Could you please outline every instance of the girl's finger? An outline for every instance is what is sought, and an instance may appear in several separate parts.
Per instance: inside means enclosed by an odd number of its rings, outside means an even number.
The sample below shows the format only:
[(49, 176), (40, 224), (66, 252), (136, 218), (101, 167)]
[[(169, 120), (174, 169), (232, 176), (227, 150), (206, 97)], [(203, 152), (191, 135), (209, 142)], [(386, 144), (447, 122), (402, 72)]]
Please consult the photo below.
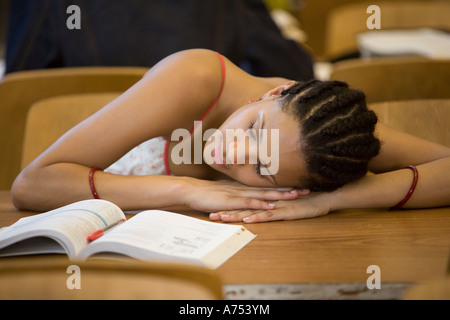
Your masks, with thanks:
[(304, 219), (316, 217), (321, 216), (327, 214), (327, 211), (318, 211), (316, 210), (310, 211), (292, 210), (292, 208), (280, 206), (277, 210), (266, 210), (243, 218), (243, 221), (247, 223), (252, 223), (274, 221), (285, 220), (289, 220)]
[(301, 191), (294, 189), (292, 189), (288, 191), (280, 191), (272, 189), (258, 190), (255, 190), (257, 189), (246, 192), (246, 196), (251, 197), (253, 197), (262, 200), (274, 201), (279, 200), (290, 200), (295, 199), (300, 195), (307, 195), (309, 192), (309, 190), (301, 190)]
[(243, 218), (247, 217), (254, 214), (263, 212), (265, 210), (236, 210), (234, 211), (224, 211), (216, 213), (214, 213), (214, 217), (213, 215), (215, 221), (219, 221), (220, 220), (224, 222), (238, 222), (243, 221)]
[(275, 203), (261, 200), (253, 198), (238, 197), (234, 198), (227, 198), (227, 200), (222, 203), (215, 203), (215, 206), (219, 208), (215, 210), (215, 209), (211, 208), (210, 210), (216, 213), (219, 211), (242, 210), (252, 209), (267, 210), (271, 210), (275, 208)]
[(229, 210), (231, 211), (226, 211), (214, 212), (210, 213), (209, 218), (211, 220), (216, 221), (220, 221), (223, 214), (224, 215), (233, 215), (242, 211), (243, 210)]
[(264, 222), (280, 220), (290, 220), (284, 218), (282, 212), (280, 215), (280, 212), (275, 212), (273, 209), (271, 212), (265, 211), (264, 211), (260, 213), (248, 216), (243, 218), (244, 223), (251, 223)]

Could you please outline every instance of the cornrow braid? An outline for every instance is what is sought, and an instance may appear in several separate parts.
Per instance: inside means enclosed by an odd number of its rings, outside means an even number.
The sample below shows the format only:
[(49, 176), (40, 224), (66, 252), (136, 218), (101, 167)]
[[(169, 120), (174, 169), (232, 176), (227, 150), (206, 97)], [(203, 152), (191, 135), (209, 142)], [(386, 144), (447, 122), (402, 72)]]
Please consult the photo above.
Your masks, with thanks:
[(303, 156), (305, 160), (308, 173), (301, 178), (300, 186), (315, 191), (332, 191), (346, 184), (362, 177), (368, 172), (368, 161), (378, 154), (380, 149), (380, 142), (374, 135), (375, 126), (377, 122), (377, 117), (375, 113), (367, 108), (364, 93), (358, 90), (349, 88), (345, 82), (337, 81), (326, 81), (313, 80), (296, 84), (281, 93), (283, 102), (282, 109), (294, 115), (299, 120)]

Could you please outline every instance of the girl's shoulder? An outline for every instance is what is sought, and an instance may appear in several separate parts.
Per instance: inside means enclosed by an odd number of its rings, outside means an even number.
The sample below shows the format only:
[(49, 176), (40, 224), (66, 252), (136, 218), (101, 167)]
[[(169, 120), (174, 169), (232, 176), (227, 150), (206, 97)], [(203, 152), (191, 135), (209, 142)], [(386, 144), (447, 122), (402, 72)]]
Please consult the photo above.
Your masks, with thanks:
[(222, 69), (220, 66), (225, 59), (217, 52), (207, 49), (189, 49), (174, 53), (163, 59), (152, 68), (151, 68), (147, 74), (151, 74), (157, 70), (176, 67), (177, 72), (174, 76), (178, 75), (183, 76), (189, 75), (210, 77), (209, 80), (217, 81), (221, 80), (216, 76), (221, 73)]

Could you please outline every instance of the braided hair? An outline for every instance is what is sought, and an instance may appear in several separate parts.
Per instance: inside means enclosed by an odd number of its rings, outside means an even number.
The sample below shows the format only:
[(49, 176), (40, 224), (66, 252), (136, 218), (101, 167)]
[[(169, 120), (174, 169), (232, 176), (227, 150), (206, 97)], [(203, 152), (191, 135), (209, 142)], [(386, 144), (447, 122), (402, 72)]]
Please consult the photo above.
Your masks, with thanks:
[(378, 154), (380, 149), (380, 142), (374, 135), (374, 131), (377, 120), (376, 114), (367, 108), (364, 93), (358, 90), (350, 89), (345, 82), (310, 80), (311, 81), (296, 84), (281, 93), (283, 102), (282, 109), (291, 114), (300, 122), (301, 146), (305, 160), (308, 175), (301, 177), (300, 187), (308, 188), (312, 191), (332, 191), (346, 184), (362, 177), (368, 172), (368, 161)]

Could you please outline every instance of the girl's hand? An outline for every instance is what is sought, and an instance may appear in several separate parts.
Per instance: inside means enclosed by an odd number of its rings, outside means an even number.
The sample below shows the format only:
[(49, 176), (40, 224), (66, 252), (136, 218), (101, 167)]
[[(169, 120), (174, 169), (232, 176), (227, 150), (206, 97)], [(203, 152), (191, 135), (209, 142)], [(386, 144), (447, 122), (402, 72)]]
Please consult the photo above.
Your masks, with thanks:
[(285, 200), (277, 201), (275, 207), (270, 210), (233, 210), (214, 212), (210, 214), (210, 219), (214, 221), (233, 222), (243, 221), (249, 223), (283, 220), (292, 220), (317, 217), (320, 216), (325, 215), (331, 210), (327, 202), (327, 193), (311, 193), (292, 200)]
[(275, 189), (273, 188), (259, 188), (246, 186), (235, 181), (210, 181), (191, 178), (185, 178), (187, 183), (183, 189), (184, 204), (193, 209), (206, 212), (221, 212), (233, 210), (265, 210), (270, 211), (276, 206), (272, 201), (287, 200), (291, 200), (296, 199), (299, 195), (309, 193), (309, 190), (298, 190), (286, 188)]

